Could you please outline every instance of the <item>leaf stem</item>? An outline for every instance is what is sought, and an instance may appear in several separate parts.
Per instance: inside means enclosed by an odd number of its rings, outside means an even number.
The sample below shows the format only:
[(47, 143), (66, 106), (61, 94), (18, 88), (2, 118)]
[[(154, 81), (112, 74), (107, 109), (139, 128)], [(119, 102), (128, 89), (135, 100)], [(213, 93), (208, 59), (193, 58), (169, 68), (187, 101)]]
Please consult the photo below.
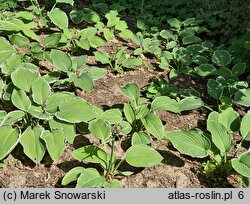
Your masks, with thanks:
[(233, 155), (233, 157), (237, 157), (236, 156), (241, 147), (243, 143), (244, 139), (243, 138), (239, 144), (238, 144), (236, 149)]
[(115, 139), (114, 134), (112, 140), (111, 153), (109, 163), (105, 178), (106, 178), (107, 181), (108, 178), (111, 170), (113, 163), (112, 165), (113, 161), (112, 163), (114, 153), (114, 149)]

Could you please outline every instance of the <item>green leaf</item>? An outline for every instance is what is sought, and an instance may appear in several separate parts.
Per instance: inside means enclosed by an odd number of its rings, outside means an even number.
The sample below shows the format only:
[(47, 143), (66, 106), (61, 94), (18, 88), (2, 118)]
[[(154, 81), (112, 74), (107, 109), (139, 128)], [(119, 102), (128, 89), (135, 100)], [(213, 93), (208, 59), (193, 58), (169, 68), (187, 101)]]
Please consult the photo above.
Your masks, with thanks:
[(59, 105), (60, 105), (65, 101), (69, 99), (77, 98), (74, 94), (67, 92), (55, 92), (57, 93), (52, 93), (49, 97), (46, 102), (46, 106), (45, 107), (47, 112), (49, 113), (53, 113), (57, 112)]
[(140, 90), (139, 88), (136, 84), (132, 83), (128, 83), (128, 84), (121, 86), (121, 90), (123, 93), (125, 95), (132, 100), (136, 101), (137, 102), (139, 98), (140, 94)]
[(17, 69), (11, 74), (11, 78), (14, 85), (20, 89), (28, 93), (29, 92), (30, 92), (31, 87), (34, 81), (39, 77), (39, 73), (35, 71), (34, 71), (24, 68), (21, 67)]
[(204, 136), (200, 132), (192, 130), (190, 131), (179, 130), (179, 131), (168, 132), (165, 136), (173, 145), (180, 153), (188, 155), (194, 157), (203, 158), (207, 156), (210, 149), (211, 148), (211, 144), (209, 140)]
[(223, 90), (223, 88), (222, 84), (213, 79), (209, 79), (207, 84), (207, 88), (208, 94), (212, 97), (216, 99), (218, 99), (222, 96)]
[(3, 73), (7, 76), (11, 75), (13, 72), (14, 70), (15, 72), (16, 68), (20, 66), (22, 61), (22, 55), (18, 54), (14, 54), (10, 56), (5, 62), (4, 66), (2, 68), (2, 73)]
[(246, 69), (246, 64), (244, 63), (238, 63), (234, 65), (232, 69), (233, 70), (231, 70), (233, 75), (239, 76), (243, 74), (244, 74), (244, 73)]
[(104, 38), (108, 41), (109, 41), (115, 38), (114, 32), (111, 30), (107, 28), (104, 28), (103, 31)]
[(15, 106), (19, 109), (24, 111), (28, 111), (29, 110), (31, 106), (31, 102), (29, 98), (23, 90), (14, 89), (12, 94), (11, 96), (11, 100), (14, 106)]
[(243, 106), (249, 107), (250, 105), (250, 88), (246, 89), (243, 89), (238, 91), (235, 95), (235, 103), (239, 104)]
[(18, 19), (12, 19), (7, 21), (1, 20), (0, 21), (0, 30), (10, 31), (14, 32), (12, 31), (18, 31), (22, 30), (22, 27), (26, 24), (22, 23), (24, 22)]
[(151, 144), (151, 140), (149, 136), (145, 132), (141, 131), (140, 132), (136, 132), (132, 135), (132, 139), (131, 141), (132, 145), (137, 145), (141, 144), (145, 145), (149, 145)]
[(160, 96), (160, 97), (155, 98), (151, 104), (152, 111), (153, 110), (164, 110), (176, 113), (180, 113), (181, 111), (180, 107), (178, 103), (178, 102), (173, 99), (169, 98), (171, 97), (164, 96)]
[(111, 57), (106, 53), (98, 51), (96, 51), (94, 52), (95, 58), (95, 59), (103, 64), (107, 64), (111, 63)]
[(89, 23), (96, 23), (100, 22), (100, 16), (95, 12), (91, 10), (86, 11), (86, 10), (84, 11), (83, 9), (84, 14), (83, 19)]
[(70, 15), (70, 19), (76, 24), (80, 24), (83, 20), (83, 12), (80, 10), (72, 10), (69, 15)]
[(91, 47), (95, 48), (100, 46), (105, 45), (106, 41), (101, 38), (97, 36), (94, 36), (88, 39)]
[(249, 141), (250, 141), (250, 125), (249, 127), (250, 121), (250, 111), (248, 111), (244, 116), (242, 119), (240, 128), (240, 132), (244, 140)]
[(113, 179), (112, 181), (108, 183), (107, 181), (104, 185), (104, 188), (122, 188), (122, 185), (120, 181), (116, 179)]
[(77, 188), (91, 188), (102, 187), (104, 185), (105, 181), (105, 177), (101, 176), (97, 170), (93, 168), (87, 168), (89, 169), (84, 169), (77, 181), (76, 189)]
[(51, 34), (45, 37), (44, 42), (45, 47), (50, 48), (57, 46), (57, 45), (60, 41), (62, 36), (60, 33), (54, 33), (52, 34)]
[(216, 69), (213, 65), (209, 64), (201, 64), (200, 66), (195, 68), (196, 73), (200, 76), (204, 77), (216, 74)]
[(82, 75), (78, 78), (75, 74), (70, 74), (70, 80), (72, 80), (74, 84), (74, 86), (79, 88), (83, 90), (88, 92), (92, 90), (93, 86), (93, 81), (89, 74), (87, 73), (83, 73), (85, 74), (80, 74)]
[(212, 61), (216, 64), (220, 66), (225, 66), (231, 63), (231, 56), (229, 52), (225, 50), (218, 50), (216, 51), (215, 51), (212, 57)]
[(80, 32), (80, 36), (83, 38), (81, 39), (88, 39), (95, 36), (97, 31), (98, 30), (94, 27), (88, 27), (84, 29), (83, 28)]
[(203, 105), (204, 107), (204, 104), (201, 98), (191, 97), (187, 97), (183, 99), (178, 102), (178, 105), (180, 109), (180, 111), (184, 111), (191, 110), (202, 107)]
[(74, 0), (56, 0), (57, 3), (63, 3), (70, 4), (72, 7), (74, 4)]
[(122, 114), (119, 109), (110, 109), (106, 111), (102, 114), (101, 118), (102, 116), (102, 119), (107, 121), (108, 123), (113, 124), (117, 124), (121, 122), (123, 120), (122, 115)]
[(81, 167), (76, 167), (72, 169), (68, 172), (67, 172), (65, 176), (63, 177), (62, 182), (61, 184), (65, 186), (66, 185), (67, 185), (72, 182), (77, 180), (81, 174), (81, 172), (82, 174), (85, 168)]
[(71, 70), (72, 68), (72, 62), (69, 56), (64, 52), (58, 50), (54, 50), (54, 48), (51, 52), (50, 56), (53, 63), (60, 71), (67, 72)]
[(15, 147), (18, 143), (19, 137), (19, 133), (18, 128), (13, 129), (11, 126), (2, 126), (4, 127), (0, 127), (0, 160), (1, 160), (11, 152)]
[(32, 115), (32, 116), (41, 120), (45, 120), (47, 121), (51, 119), (52, 117), (53, 116), (43, 110), (43, 107), (39, 105), (34, 104), (33, 103), (28, 111), (28, 113)]
[(85, 73), (89, 73), (91, 77), (93, 80), (97, 80), (103, 77), (107, 74), (107, 71), (104, 69), (93, 66), (89, 67), (88, 67), (84, 69), (83, 68), (82, 74)]
[(95, 118), (95, 114), (91, 105), (81, 99), (70, 99), (63, 102), (63, 103), (59, 105), (59, 113), (58, 111), (55, 115), (58, 119), (71, 123), (76, 123), (83, 122), (81, 121), (87, 122)]
[(108, 156), (106, 152), (100, 148), (96, 146), (92, 145), (88, 145), (77, 149), (71, 153), (74, 158), (80, 161), (88, 162), (93, 163), (99, 164), (105, 169), (107, 168), (108, 160)]
[(171, 18), (166, 21), (171, 25), (169, 26), (179, 29), (181, 25), (181, 21), (180, 21), (176, 18)]
[(209, 115), (207, 122), (207, 130), (211, 132), (212, 138), (212, 140), (216, 147), (221, 151), (221, 155), (223, 155), (228, 152), (231, 149), (232, 145), (232, 139), (227, 130), (223, 125), (219, 123), (219, 116), (217, 112), (211, 112)]
[(238, 160), (238, 158), (234, 159), (231, 160), (232, 166), (239, 174), (248, 178), (250, 178), (250, 150), (248, 150), (248, 151), (241, 154), (239, 158)]
[(239, 130), (241, 121), (240, 122), (240, 118), (239, 114), (232, 108), (230, 107), (222, 111), (219, 115), (218, 122), (224, 126), (227, 130), (227, 131), (231, 132), (229, 131), (235, 132)]
[(124, 67), (133, 68), (133, 67), (140, 66), (142, 64), (142, 60), (139, 58), (130, 57), (126, 59), (122, 62), (122, 64)]
[(0, 50), (0, 64), (1, 64), (12, 55), (15, 51), (15, 49), (13, 47), (5, 38), (1, 37), (0, 38), (0, 45), (1, 43)]
[(65, 142), (64, 144), (65, 136), (65, 132), (62, 130), (52, 130), (51, 132), (47, 130), (42, 133), (41, 138), (45, 141), (47, 149), (49, 154), (53, 161), (54, 160), (58, 160), (64, 151), (65, 147)]
[(119, 130), (118, 134), (121, 135), (125, 135), (129, 134), (132, 130), (132, 128), (130, 124), (131, 123), (129, 123), (126, 121), (122, 121), (118, 124), (117, 128), (118, 126)]
[(23, 111), (15, 110), (17, 111), (12, 111), (7, 114), (3, 119), (4, 120), (0, 121), (0, 126), (4, 126), (11, 125), (23, 119), (23, 118), (25, 114)]
[(89, 129), (92, 135), (99, 139), (100, 139), (104, 142), (106, 142), (109, 138), (111, 135), (111, 129), (109, 125), (102, 119), (96, 119), (98, 120), (94, 120), (89, 123)]
[(202, 41), (199, 37), (195, 36), (188, 36), (190, 35), (186, 36), (182, 39), (182, 41), (184, 45), (196, 43), (201, 43)]
[(52, 11), (48, 12), (48, 15), (52, 22), (61, 29), (69, 28), (68, 27), (68, 18), (65, 12), (64, 12), (58, 8), (53, 9)]
[(151, 167), (155, 165), (160, 164), (163, 159), (163, 158), (157, 151), (150, 147), (146, 145), (141, 144), (139, 145), (135, 145), (130, 147), (126, 152), (126, 160), (129, 165), (136, 167)]
[(75, 125), (73, 124), (58, 120), (59, 119), (54, 118), (50, 120), (49, 121), (49, 125), (51, 130), (63, 130), (65, 133), (66, 141), (70, 143), (71, 144), (73, 144), (75, 137), (76, 133), (75, 132)]
[(124, 113), (127, 120), (131, 125), (134, 121), (135, 121), (136, 117), (135, 113), (133, 109), (130, 104), (125, 103), (124, 106)]
[(141, 120), (146, 129), (154, 136), (158, 139), (162, 139), (165, 133), (163, 124), (162, 123), (162, 122), (159, 117), (153, 114), (150, 113), (148, 114), (143, 118), (141, 118)]
[(83, 49), (85, 50), (89, 50), (90, 48), (90, 44), (89, 40), (84, 38), (85, 39), (82, 38), (78, 41), (76, 41), (77, 46), (78, 46)]
[(43, 77), (39, 77), (33, 82), (32, 87), (32, 97), (34, 102), (40, 105), (43, 105), (48, 97), (51, 93), (51, 89), (48, 83)]
[(9, 38), (12, 44), (14, 44), (21, 48), (27, 47), (26, 48), (30, 46), (30, 40), (26, 37), (20, 34), (12, 34)]
[(87, 55), (83, 55), (81, 56), (77, 56), (71, 57), (73, 70), (76, 70), (83, 67), (83, 65), (85, 65), (88, 59), (88, 56)]
[(33, 128), (29, 127), (25, 130), (21, 136), (21, 145), (23, 146), (24, 152), (35, 164), (40, 163), (45, 153), (45, 146), (41, 138), (40, 138), (43, 131), (43, 128), (39, 126), (37, 126)]

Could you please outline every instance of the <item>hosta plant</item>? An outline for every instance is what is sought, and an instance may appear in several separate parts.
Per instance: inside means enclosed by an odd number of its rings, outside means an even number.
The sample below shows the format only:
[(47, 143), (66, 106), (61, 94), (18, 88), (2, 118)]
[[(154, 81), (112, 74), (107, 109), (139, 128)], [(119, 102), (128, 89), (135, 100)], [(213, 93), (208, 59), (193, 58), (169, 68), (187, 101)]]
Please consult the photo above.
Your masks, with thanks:
[[(188, 155), (192, 157), (200, 158), (204, 158), (209, 156), (211, 160), (205, 163), (204, 164), (205, 172), (209, 173), (213, 172), (218, 174), (219, 176), (226, 177), (230, 175), (236, 173), (242, 176), (244, 181), (249, 180), (250, 178), (250, 167), (249, 163), (250, 155), (250, 151), (246, 150), (242, 152), (242, 146), (245, 141), (250, 141), (250, 131), (249, 127), (250, 121), (250, 114), (249, 110), (241, 120), (240, 116), (233, 108), (229, 108), (219, 113), (214, 111), (210, 113), (207, 122), (207, 129), (209, 133), (204, 132), (198, 129), (185, 131), (181, 130), (178, 131), (168, 132), (165, 136), (171, 143), (180, 153)], [(238, 131), (242, 137), (236, 147), (233, 146), (233, 134)]]

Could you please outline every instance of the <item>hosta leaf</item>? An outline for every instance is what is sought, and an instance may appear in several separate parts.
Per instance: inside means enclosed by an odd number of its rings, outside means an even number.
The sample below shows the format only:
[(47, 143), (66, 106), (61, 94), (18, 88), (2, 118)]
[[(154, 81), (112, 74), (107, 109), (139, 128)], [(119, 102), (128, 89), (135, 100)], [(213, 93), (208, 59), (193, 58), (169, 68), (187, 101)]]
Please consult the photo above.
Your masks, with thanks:
[(178, 27), (179, 29), (181, 25), (181, 21), (180, 21), (176, 18), (171, 18), (166, 21), (170, 24), (170, 26), (178, 29)]
[(116, 179), (114, 179), (110, 182), (107, 182), (104, 184), (104, 188), (122, 188), (122, 185), (120, 181)]
[(105, 45), (106, 41), (101, 38), (97, 36), (94, 36), (88, 39), (90, 43), (90, 46), (95, 48), (100, 46)]
[(121, 90), (123, 93), (125, 95), (132, 100), (137, 101), (138, 101), (140, 95), (140, 91), (139, 87), (135, 84), (131, 83), (128, 83), (128, 84), (121, 86)]
[(87, 39), (95, 36), (97, 31), (97, 29), (93, 27), (88, 27), (86, 28), (81, 30), (80, 32), (80, 36)]
[(200, 76), (204, 77), (216, 74), (216, 69), (213, 65), (209, 64), (201, 64), (199, 67), (195, 68), (196, 73)]
[(59, 111), (55, 114), (58, 119), (71, 123), (76, 123), (83, 122), (81, 121), (87, 122), (95, 118), (95, 114), (92, 107), (86, 102), (80, 99), (72, 99), (64, 101), (62, 104), (59, 105)]
[(18, 142), (19, 138), (19, 132), (17, 128), (14, 129), (10, 126), (2, 126), (4, 127), (0, 127), (0, 160), (1, 160), (6, 156), (14, 149)]
[(81, 174), (84, 170), (86, 168), (80, 167), (76, 167), (72, 169), (68, 172), (66, 174), (63, 178), (62, 181), (62, 185), (67, 185), (72, 182), (77, 180)]
[(5, 38), (1, 37), (0, 38), (0, 45), (1, 43), (0, 50), (0, 64), (1, 64), (12, 55), (15, 51), (15, 49), (13, 47)]
[(202, 107), (204, 104), (201, 98), (189, 97), (187, 97), (183, 99), (178, 102), (178, 105), (180, 109), (180, 111), (185, 111), (194, 109)]
[(23, 21), (22, 21), (18, 19), (12, 19), (7, 21), (1, 20), (0, 21), (0, 30), (11, 31), (18, 31), (22, 30), (22, 29), (24, 25)]
[(239, 130), (240, 126), (240, 117), (238, 113), (232, 108), (231, 107), (224, 110), (222, 111), (219, 116), (218, 121), (221, 124), (226, 128), (229, 132), (232, 131), (234, 132)]
[(32, 97), (34, 102), (40, 105), (43, 105), (48, 97), (51, 93), (51, 89), (49, 84), (48, 83), (43, 77), (39, 77), (33, 82), (32, 87)]
[(164, 110), (176, 113), (180, 113), (181, 111), (177, 101), (174, 101), (176, 100), (170, 98), (170, 97), (165, 96), (162, 96), (155, 98), (152, 103), (151, 106), (152, 109), (155, 110)]
[(59, 159), (63, 152), (64, 152), (65, 146), (64, 139), (65, 141), (65, 132), (62, 130), (52, 130), (51, 132), (47, 130), (42, 133), (41, 138), (45, 141), (47, 149), (49, 154), (53, 161)]
[(132, 128), (130, 124), (131, 123), (129, 123), (126, 121), (121, 121), (118, 125), (119, 131), (119, 135), (125, 135), (129, 134), (132, 130)]
[(113, 31), (107, 28), (104, 28), (103, 30), (103, 34), (106, 40), (109, 41), (115, 38), (114, 33)]
[(212, 140), (216, 147), (221, 151), (221, 155), (225, 154), (226, 153), (231, 149), (232, 145), (232, 139), (227, 130), (223, 125), (219, 123), (219, 117), (217, 112), (211, 112), (209, 115), (207, 122), (207, 130), (211, 132), (212, 138)]
[(215, 51), (212, 57), (212, 61), (216, 64), (220, 66), (225, 66), (231, 63), (231, 56), (229, 52), (225, 50), (218, 50), (216, 51)]
[(74, 0), (56, 0), (57, 3), (63, 3), (70, 4), (72, 7), (74, 4)]
[(165, 133), (163, 124), (162, 123), (162, 122), (159, 117), (153, 114), (150, 113), (148, 114), (143, 118), (141, 118), (141, 120), (146, 129), (154, 136), (158, 139), (162, 139)]
[(58, 8), (53, 9), (52, 11), (48, 12), (48, 15), (52, 22), (61, 29), (69, 28), (68, 27), (68, 18), (65, 12), (64, 12)]
[(49, 125), (51, 130), (56, 130), (60, 129), (64, 131), (65, 133), (66, 141), (70, 143), (71, 144), (73, 144), (75, 137), (75, 125), (73, 124), (58, 120), (59, 119), (54, 118), (50, 120), (49, 121)]
[(184, 45), (196, 43), (199, 43), (203, 41), (198, 37), (196, 36), (188, 36), (190, 35), (186, 36), (182, 39)]
[(7, 76), (11, 75), (13, 72), (14, 70), (15, 72), (16, 68), (20, 66), (22, 61), (22, 56), (19, 54), (14, 54), (10, 56), (5, 62), (4, 66), (3, 66), (1, 71)]
[(30, 110), (29, 108), (28, 113), (32, 115), (34, 117), (39, 119), (48, 121), (48, 119), (49, 121), (52, 117), (53, 116), (43, 110), (42, 106), (38, 105), (31, 105)]
[(239, 76), (243, 74), (244, 74), (244, 73), (246, 69), (246, 64), (244, 63), (238, 63), (234, 65), (232, 69), (233, 70), (231, 70), (233, 75)]
[(124, 113), (127, 120), (131, 125), (134, 121), (135, 121), (136, 117), (135, 113), (133, 109), (130, 104), (125, 103), (124, 106)]
[(81, 56), (77, 56), (71, 57), (73, 70), (76, 70), (83, 67), (83, 65), (85, 65), (88, 59), (88, 56), (87, 55), (83, 55)]
[(24, 111), (28, 111), (29, 110), (31, 106), (31, 102), (29, 98), (23, 90), (14, 89), (12, 94), (11, 96), (11, 100), (14, 106), (15, 106), (19, 109)]
[(78, 41), (76, 41), (77, 46), (78, 46), (83, 49), (85, 50), (89, 50), (90, 48), (90, 43), (88, 39), (82, 38)]
[(116, 124), (120, 123), (123, 119), (122, 117), (122, 113), (118, 110), (120, 109), (110, 109), (106, 111), (102, 114), (102, 119), (107, 121), (108, 123), (112, 124)]
[(142, 60), (139, 58), (130, 57), (126, 59), (122, 62), (123, 67), (124, 66), (125, 67), (132, 68), (138, 66), (142, 64)]
[(249, 107), (250, 105), (250, 88), (246, 89), (243, 89), (238, 91), (235, 95), (235, 101), (236, 103), (241, 105), (244, 106)]
[(131, 141), (132, 145), (137, 145), (141, 144), (145, 145), (149, 145), (151, 144), (151, 140), (149, 136), (144, 132), (140, 131), (141, 132), (136, 132), (132, 135), (132, 139)]
[(218, 99), (222, 96), (223, 90), (223, 88), (222, 84), (213, 79), (209, 79), (207, 84), (207, 88), (208, 94), (212, 97), (216, 99)]
[(14, 85), (20, 89), (26, 92), (30, 92), (31, 87), (33, 83), (39, 76), (38, 72), (32, 71), (28, 69), (20, 67), (21, 68), (16, 69), (11, 75), (11, 78)]
[(16, 45), (21, 48), (25, 47), (29, 47), (30, 45), (30, 40), (26, 37), (20, 34), (12, 34), (9, 39), (10, 39), (11, 43)]
[(96, 51), (95, 53), (94, 51), (95, 59), (103, 64), (107, 64), (111, 62), (111, 57), (106, 53), (98, 51)]
[(150, 167), (155, 165), (160, 164), (163, 159), (163, 158), (157, 151), (150, 147), (146, 145), (141, 144), (139, 145), (135, 145), (130, 147), (126, 152), (126, 160), (129, 165), (136, 167)]
[(57, 112), (59, 105), (60, 105), (66, 100), (70, 99), (77, 98), (74, 94), (67, 92), (57, 92), (52, 94), (51, 94), (47, 100), (46, 103), (46, 107), (45, 107), (47, 112), (49, 113), (53, 113)]
[(248, 151), (241, 154), (239, 158), (233, 159), (232, 158), (231, 164), (232, 162), (232, 166), (239, 174), (248, 178), (250, 178), (250, 150), (248, 150)]
[(58, 50), (54, 50), (54, 48), (51, 52), (50, 56), (53, 63), (60, 71), (67, 72), (71, 70), (72, 68), (72, 62), (69, 56), (64, 52)]
[(84, 161), (87, 162), (100, 164), (104, 169), (107, 167), (106, 165), (108, 157), (107, 153), (105, 151), (98, 147), (93, 145), (89, 145), (77, 149), (71, 153), (74, 158), (80, 161)]
[(100, 176), (99, 172), (96, 169), (92, 168), (87, 168), (89, 169), (84, 169), (77, 181), (76, 189), (77, 188), (92, 188), (101, 187), (103, 186), (105, 182), (105, 178), (104, 176)]
[(94, 120), (89, 123), (89, 129), (92, 135), (99, 139), (100, 139), (104, 142), (108, 140), (108, 139), (111, 135), (111, 128), (105, 121), (101, 119), (96, 119), (98, 120)]
[(57, 46), (57, 45), (60, 41), (62, 36), (60, 33), (53, 33), (55, 34), (51, 34), (45, 37), (44, 42), (45, 47), (50, 48)]
[(7, 114), (3, 119), (4, 120), (0, 121), (0, 126), (4, 126), (11, 125), (21, 120), (22, 120), (23, 116), (24, 118), (25, 113), (23, 111), (15, 110), (17, 111), (12, 111)]
[(211, 147), (211, 144), (209, 140), (197, 131), (192, 131), (194, 130), (188, 131), (180, 131), (182, 130), (178, 131), (169, 132), (165, 135), (166, 137), (180, 153), (188, 155), (194, 157), (202, 158), (207, 156), (209, 151)]
[(72, 10), (69, 15), (70, 15), (70, 19), (76, 24), (80, 24), (83, 20), (83, 12), (80, 10)]
[(91, 74), (90, 75), (93, 80), (97, 80), (103, 77), (107, 74), (107, 71), (104, 69), (92, 66), (90, 67), (85, 68), (82, 72), (82, 74), (85, 73)]
[(43, 131), (43, 128), (39, 126), (37, 126), (32, 129), (33, 128), (29, 127), (25, 130), (21, 136), (21, 143), (23, 147), (24, 151), (25, 154), (35, 163), (39, 163), (42, 159), (45, 153), (45, 146), (41, 138), (40, 137)]
[(75, 87), (77, 87), (83, 90), (88, 92), (92, 90), (93, 86), (93, 81), (89, 74), (88, 73), (84, 73), (82, 74), (81, 74), (79, 78), (74, 74), (72, 74), (71, 73), (70, 78), (73, 82)]
[(250, 125), (249, 127), (250, 121), (250, 111), (248, 111), (242, 119), (240, 128), (240, 132), (244, 140), (250, 141)]

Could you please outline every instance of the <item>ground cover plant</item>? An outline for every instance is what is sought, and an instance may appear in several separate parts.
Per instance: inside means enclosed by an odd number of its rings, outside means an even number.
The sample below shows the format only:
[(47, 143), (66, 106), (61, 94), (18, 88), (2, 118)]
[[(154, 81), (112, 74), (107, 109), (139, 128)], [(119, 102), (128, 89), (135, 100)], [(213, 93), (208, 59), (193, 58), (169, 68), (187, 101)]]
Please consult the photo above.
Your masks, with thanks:
[[(241, 2), (221, 1), (207, 1), (207, 5), (199, 1), (156, 1), (89, 1), (66, 0), (44, 1), (31, 0), (29, 1), (2, 1), (0, 9), (0, 160), (0, 186), (5, 187), (97, 187), (110, 188), (135, 187), (249, 187), (250, 171), (249, 159), (250, 123), (250, 107), (249, 28), (249, 19), (244, 15), (248, 6)], [(15, 180), (15, 175), (24, 175), (24, 182)], [(235, 30), (237, 22), (243, 22), (239, 28)], [(12, 174), (9, 168), (16, 169)]]

